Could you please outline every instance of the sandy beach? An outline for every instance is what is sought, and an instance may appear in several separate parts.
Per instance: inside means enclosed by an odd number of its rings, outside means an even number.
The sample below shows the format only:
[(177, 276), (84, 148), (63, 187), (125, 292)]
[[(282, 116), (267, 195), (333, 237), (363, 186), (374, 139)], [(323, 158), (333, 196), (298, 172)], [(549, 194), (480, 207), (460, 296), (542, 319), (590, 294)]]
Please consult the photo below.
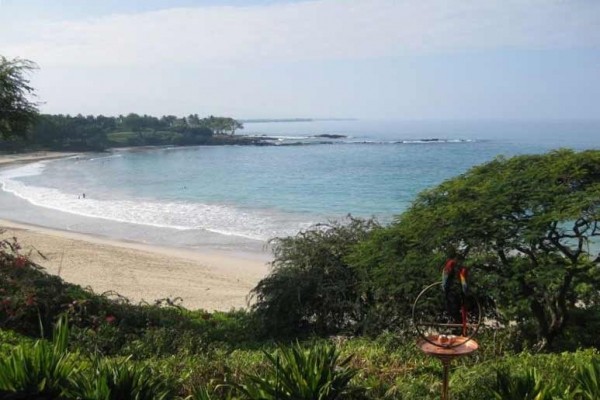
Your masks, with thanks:
[[(90, 288), (97, 293), (113, 291), (125, 296), (134, 302), (145, 301), (151, 303), (157, 299), (181, 297), (183, 306), (190, 309), (221, 310), (225, 311), (235, 308), (247, 307), (247, 296), (256, 283), (268, 273), (267, 255), (254, 255), (219, 253), (155, 246), (60, 230), (0, 220), (1, 238), (16, 237), (23, 248), (23, 254), (30, 255), (31, 259), (45, 268), (47, 272), (58, 275), (66, 281)], [(0, 156), (0, 165), (29, 162), (75, 155), (67, 153), (38, 152), (26, 154)]]
[(246, 307), (248, 293), (267, 272), (266, 262), (257, 258), (203, 253), (113, 240), (75, 233), (54, 230), (0, 220), (0, 227), (5, 230), (0, 237), (16, 237), (23, 248), (22, 253), (30, 256), (33, 261), (43, 266), (47, 272), (58, 275), (66, 281), (90, 288), (97, 293), (115, 291), (135, 302), (144, 301), (151, 303), (157, 299), (181, 297), (183, 306), (190, 309), (223, 310)]

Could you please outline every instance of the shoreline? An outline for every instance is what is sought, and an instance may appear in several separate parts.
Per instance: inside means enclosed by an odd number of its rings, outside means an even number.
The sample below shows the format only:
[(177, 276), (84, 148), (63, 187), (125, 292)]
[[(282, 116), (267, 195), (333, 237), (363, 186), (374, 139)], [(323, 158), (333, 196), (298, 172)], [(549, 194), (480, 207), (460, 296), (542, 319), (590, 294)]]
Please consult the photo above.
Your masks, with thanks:
[(37, 151), (33, 152), (10, 154), (0, 154), (0, 167), (8, 166), (12, 164), (20, 164), (40, 161), (57, 159), (70, 157), (77, 156), (81, 154), (80, 152), (65, 152), (43, 151)]
[[(23, 247), (22, 254), (30, 255), (32, 260), (44, 267), (48, 273), (61, 276), (65, 281), (87, 287), (98, 293), (114, 291), (136, 303), (142, 301), (150, 303), (158, 299), (179, 297), (183, 299), (181, 305), (189, 309), (203, 309), (209, 311), (227, 311), (233, 308), (244, 308), (248, 306), (247, 297), (250, 291), (268, 272), (269, 257), (264, 254), (246, 253), (242, 251), (222, 252), (204, 249), (197, 250), (149, 244), (106, 236), (79, 232), (4, 219), (0, 219), (0, 229), (5, 230), (0, 238), (8, 238), (15, 236)], [(35, 152), (15, 155), (0, 155), (0, 167), (75, 156), (81, 153)], [(43, 253), (47, 260), (38, 254)]]

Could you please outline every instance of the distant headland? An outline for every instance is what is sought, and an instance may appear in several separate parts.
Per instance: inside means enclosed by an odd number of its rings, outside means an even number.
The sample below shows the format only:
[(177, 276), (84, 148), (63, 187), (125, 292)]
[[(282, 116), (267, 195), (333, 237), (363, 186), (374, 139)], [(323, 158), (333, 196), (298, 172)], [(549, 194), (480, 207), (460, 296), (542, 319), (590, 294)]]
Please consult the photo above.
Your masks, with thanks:
[[(66, 152), (81, 151), (102, 151), (114, 148), (158, 146), (231, 145), (258, 146), (291, 145), (296, 143), (283, 143), (275, 137), (242, 135), (235, 133), (245, 128), (243, 123), (272, 123), (351, 120), (349, 119), (324, 119), (302, 118), (270, 119), (251, 119), (237, 120), (230, 117), (212, 116), (201, 118), (196, 114), (180, 117), (169, 115), (159, 117), (130, 113), (126, 115), (113, 116), (93, 115), (86, 116), (79, 114), (74, 116), (60, 114), (56, 115), (42, 114), (37, 115), (27, 134), (7, 140), (0, 139), (0, 149), (6, 152), (16, 152), (46, 150)], [(338, 134), (318, 134), (310, 137), (322, 139), (341, 139), (347, 136)]]

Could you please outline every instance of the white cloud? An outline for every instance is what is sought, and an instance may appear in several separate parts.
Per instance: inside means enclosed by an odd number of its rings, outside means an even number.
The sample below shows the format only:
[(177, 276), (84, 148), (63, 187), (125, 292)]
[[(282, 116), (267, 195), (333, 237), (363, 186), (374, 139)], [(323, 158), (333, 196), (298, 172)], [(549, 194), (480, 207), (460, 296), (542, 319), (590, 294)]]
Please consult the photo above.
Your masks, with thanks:
[(506, 47), (519, 48), (560, 48), (600, 46), (600, 1), (532, 0), (528, 1), (506, 0), (414, 0), (322, 0), (307, 2), (245, 7), (221, 7), (181, 8), (134, 14), (114, 15), (93, 19), (58, 22), (36, 21), (27, 27), (28, 34), (21, 39), (0, 26), (0, 49), (3, 54), (33, 59), (43, 66), (95, 66), (200, 65), (226, 63), (254, 63), (284, 61), (389, 57), (410, 53), (452, 51)]

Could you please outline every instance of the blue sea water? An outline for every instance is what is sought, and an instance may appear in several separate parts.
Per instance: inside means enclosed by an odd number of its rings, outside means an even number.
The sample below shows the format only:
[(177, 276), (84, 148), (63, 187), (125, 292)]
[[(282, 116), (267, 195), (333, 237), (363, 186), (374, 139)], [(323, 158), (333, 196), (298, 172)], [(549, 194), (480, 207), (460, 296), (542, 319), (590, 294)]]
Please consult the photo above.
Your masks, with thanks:
[[(278, 146), (205, 146), (178, 148), (165, 148), (82, 155), (78, 157), (11, 167), (0, 171), (0, 179), (4, 192), (0, 196), (0, 217), (58, 228), (176, 246), (256, 249), (271, 237), (291, 235), (316, 223), (342, 218), (349, 213), (355, 216), (372, 217), (386, 223), (407, 208), (417, 193), (495, 157), (529, 153), (540, 153), (562, 147), (581, 149), (600, 148), (600, 122), (588, 121), (503, 122), (495, 121), (462, 122), (458, 121), (384, 121), (349, 120), (341, 121), (246, 123), (243, 134), (276, 137), (273, 141)], [(339, 139), (315, 137), (324, 134), (337, 134), (347, 136)]]

